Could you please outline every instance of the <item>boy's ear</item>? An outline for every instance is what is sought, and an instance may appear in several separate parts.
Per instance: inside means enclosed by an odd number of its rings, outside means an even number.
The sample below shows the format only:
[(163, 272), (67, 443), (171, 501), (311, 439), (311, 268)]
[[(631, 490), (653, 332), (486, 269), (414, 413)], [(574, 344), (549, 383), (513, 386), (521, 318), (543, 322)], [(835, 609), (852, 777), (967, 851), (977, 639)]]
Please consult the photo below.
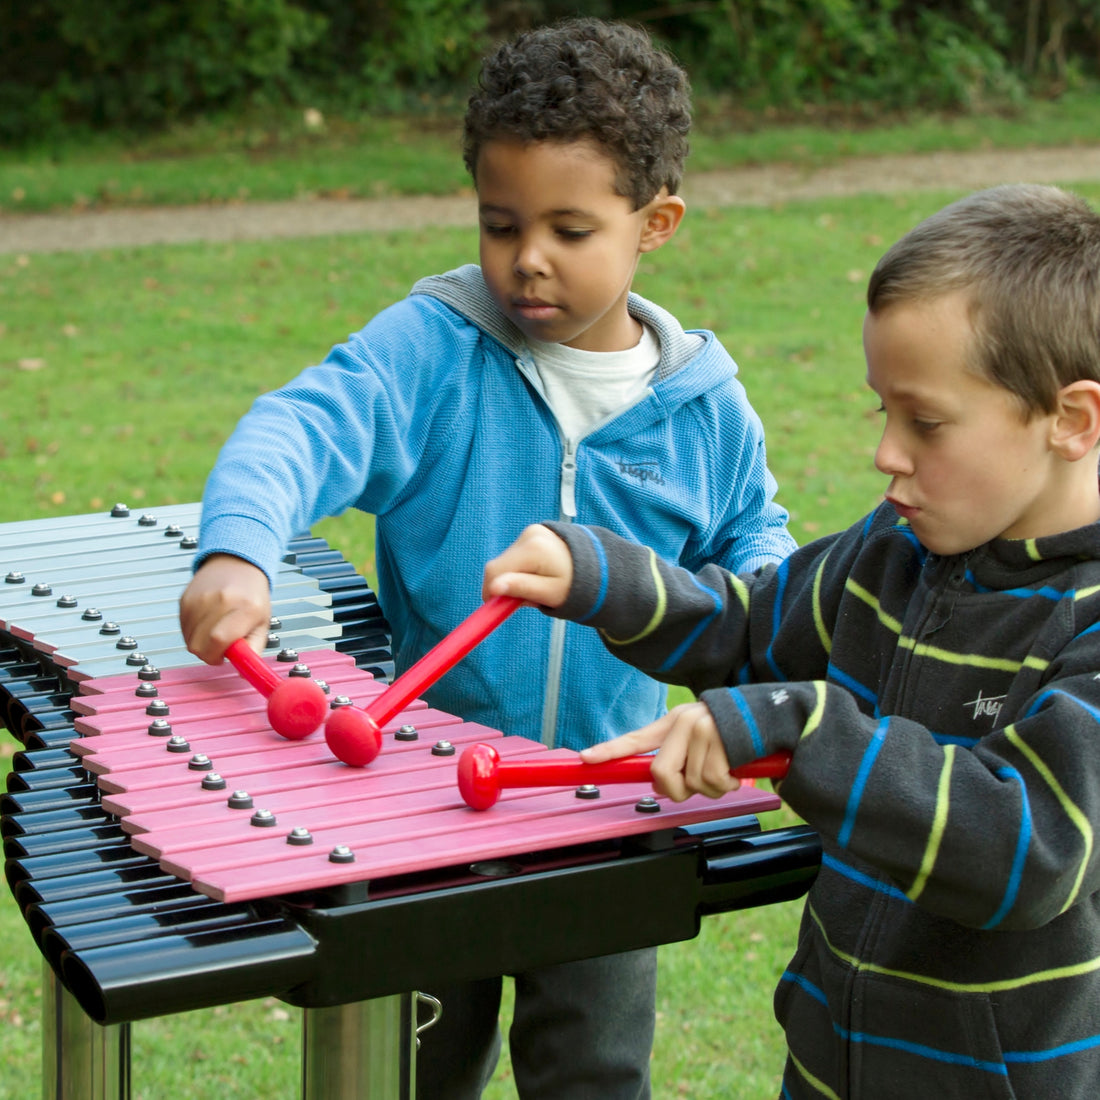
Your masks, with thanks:
[(678, 195), (669, 195), (664, 189), (647, 205), (644, 225), (639, 247), (641, 252), (653, 251), (667, 242), (675, 233), (685, 213), (686, 205), (683, 199)]
[(1066, 461), (1077, 461), (1089, 455), (1100, 442), (1100, 382), (1089, 380), (1080, 380), (1064, 387), (1059, 391), (1058, 402), (1051, 430), (1051, 447)]

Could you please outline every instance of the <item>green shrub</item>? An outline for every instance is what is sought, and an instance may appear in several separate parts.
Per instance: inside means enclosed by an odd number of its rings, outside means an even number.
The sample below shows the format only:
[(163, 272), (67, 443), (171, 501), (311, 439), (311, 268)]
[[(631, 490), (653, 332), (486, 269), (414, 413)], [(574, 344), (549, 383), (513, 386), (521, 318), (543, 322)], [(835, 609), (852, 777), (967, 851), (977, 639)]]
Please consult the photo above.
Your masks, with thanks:
[(658, 28), (671, 44), (700, 90), (731, 95), (752, 105), (791, 108), (827, 103), (869, 108), (958, 108), (1011, 100), (1021, 95), (1022, 83), (1010, 69), (1004, 51), (1011, 40), (1003, 18), (980, 0), (950, 7), (893, 0), (715, 0), (658, 22)]
[(60, 128), (148, 128), (250, 104), (321, 107), (331, 114), (377, 113), (464, 99), (485, 49), (501, 36), (574, 12), (641, 21), (674, 50), (702, 94), (724, 93), (746, 107), (792, 109), (828, 104), (871, 113), (908, 108), (965, 109), (1011, 104), (1034, 86), (1053, 93), (1097, 73), (1100, 50), (1100, 0), (795, 0), (680, 0), (658, 7), (646, 0), (224, 0), (0, 0), (0, 141), (35, 141)]
[(4, 0), (3, 25), (12, 27), (12, 47), (0, 77), (0, 137), (26, 138), (40, 129), (75, 123), (100, 127), (150, 125), (243, 100), (247, 96), (290, 91), (295, 83), (295, 65), (301, 53), (317, 43), (327, 27), (324, 19), (287, 0), (188, 0), (187, 4), (130, 0), (45, 0), (19, 9), (9, 0)]

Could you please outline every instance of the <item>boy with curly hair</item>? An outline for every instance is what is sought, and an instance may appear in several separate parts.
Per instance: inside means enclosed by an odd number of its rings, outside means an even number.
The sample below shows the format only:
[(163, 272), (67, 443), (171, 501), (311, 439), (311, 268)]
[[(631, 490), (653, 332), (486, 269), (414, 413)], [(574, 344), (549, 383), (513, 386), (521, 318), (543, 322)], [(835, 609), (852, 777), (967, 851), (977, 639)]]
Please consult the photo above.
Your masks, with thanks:
[[(464, 156), (477, 190), (481, 263), (428, 278), (292, 382), (258, 399), (222, 450), (205, 491), (196, 572), (181, 601), (181, 626), (191, 652), (214, 664), (236, 637), (259, 643), (269, 629), (269, 580), (291, 535), (352, 506), (376, 515), (379, 600), (392, 626), (396, 669), (407, 668), (478, 606), (482, 563), (545, 515), (607, 526), (695, 569), (710, 560), (743, 571), (783, 558), (793, 547), (766, 463), (762, 429), (735, 375), (735, 365), (710, 331), (685, 331), (670, 313), (630, 292), (639, 259), (671, 239), (685, 211), (678, 191), (690, 122), (690, 91), (683, 71), (638, 28), (586, 18), (535, 30), (506, 43), (488, 58), (466, 114)], [(664, 688), (609, 657), (589, 632), (537, 619), (508, 621), (425, 695), (432, 705), (461, 717), (560, 747), (585, 748), (652, 719), (664, 710)], [(522, 1098), (633, 1100), (649, 1095), (648, 1065), (655, 1019), (656, 952), (652, 949), (517, 974), (510, 1055)], [(479, 1096), (497, 1061), (500, 978), (440, 991), (443, 1019), (424, 1036), (417, 1068), (418, 1094), (435, 1100)]]
[(642, 729), (582, 753), (590, 762), (661, 747), (652, 766), (655, 787), (675, 800), (736, 787), (727, 769), (779, 749), (793, 754), (778, 793), (822, 836), (823, 866), (808, 896), (796, 953), (779, 983), (774, 1004), (789, 1045), (782, 1097), (917, 1100), (933, 1097), (1076, 1098), (1096, 1095), (1100, 1074), (1100, 563), (1100, 216), (1081, 199), (1055, 188), (1019, 185), (979, 192), (929, 217), (886, 253), (870, 279), (864, 328), (867, 380), (886, 418), (874, 464), (888, 480), (884, 503), (853, 527), (800, 549), (778, 567), (736, 576), (715, 565), (689, 573), (606, 531), (556, 524), (532, 528), (487, 569), (487, 593), (517, 595), (597, 627), (611, 652), (700, 696)]

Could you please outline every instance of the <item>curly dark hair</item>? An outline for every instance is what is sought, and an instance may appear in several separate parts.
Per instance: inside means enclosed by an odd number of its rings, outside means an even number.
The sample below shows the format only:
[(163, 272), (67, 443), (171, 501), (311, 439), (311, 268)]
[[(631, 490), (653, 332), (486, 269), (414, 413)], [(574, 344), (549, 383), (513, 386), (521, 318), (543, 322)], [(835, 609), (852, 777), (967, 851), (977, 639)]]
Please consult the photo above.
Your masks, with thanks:
[(637, 210), (665, 187), (674, 195), (680, 186), (691, 120), (691, 94), (687, 75), (667, 52), (657, 47), (643, 29), (626, 23), (578, 17), (523, 33), (503, 44), (484, 60), (477, 88), (467, 102), (463, 150), (465, 163), (475, 182), (479, 152), (486, 143), (499, 138), (523, 142), (592, 140), (617, 164), (616, 192), (631, 200)]

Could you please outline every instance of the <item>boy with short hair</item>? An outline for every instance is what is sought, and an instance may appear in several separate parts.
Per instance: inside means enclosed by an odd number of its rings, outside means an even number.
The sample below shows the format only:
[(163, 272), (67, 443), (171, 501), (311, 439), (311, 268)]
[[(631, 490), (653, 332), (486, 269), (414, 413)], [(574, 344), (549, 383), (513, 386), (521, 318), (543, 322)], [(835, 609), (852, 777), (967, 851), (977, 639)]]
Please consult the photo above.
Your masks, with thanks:
[(590, 762), (655, 749), (654, 786), (674, 799), (733, 788), (728, 768), (782, 748), (794, 754), (778, 792), (823, 837), (823, 867), (808, 897), (796, 955), (779, 983), (775, 1004), (789, 1047), (784, 1098), (1081, 1097), (1096, 1095), (1100, 1073), (1100, 737), (1100, 218), (1080, 199), (1053, 188), (1014, 185), (977, 193), (931, 216), (886, 253), (870, 279), (864, 337), (868, 383), (880, 399), (886, 422), (874, 462), (889, 481), (884, 504), (851, 529), (802, 548), (780, 566), (737, 577), (714, 565), (691, 574), (608, 532), (560, 525), (534, 527), (486, 569), (486, 593), (516, 595), (597, 627), (611, 652), (663, 679), (690, 685), (701, 697), (629, 735), (582, 753)]
[[(673, 237), (685, 209), (678, 187), (690, 121), (689, 90), (684, 72), (634, 27), (585, 19), (536, 30), (504, 45), (488, 59), (466, 115), (465, 156), (478, 192), (481, 263), (427, 279), (297, 379), (258, 400), (222, 450), (205, 492), (197, 571), (181, 602), (181, 625), (190, 650), (217, 663), (231, 640), (266, 636), (270, 608), (268, 580), (292, 535), (352, 505), (377, 516), (379, 598), (392, 627), (396, 669), (408, 667), (478, 606), (480, 566), (528, 525), (548, 515), (600, 524), (659, 547), (668, 558), (696, 567), (711, 559), (740, 570), (782, 559), (793, 547), (766, 463), (762, 429), (735, 375), (736, 368), (711, 332), (686, 332), (669, 313), (629, 291), (638, 261)], [(560, 746), (583, 748), (654, 718), (664, 707), (661, 685), (611, 659), (590, 633), (524, 616), (510, 619), (425, 695), (432, 705), (472, 721)], [(511, 1047), (521, 1097), (632, 1099), (649, 1096), (648, 1065), (654, 1024), (656, 953), (652, 949), (518, 974)], [(417, 1066), (418, 1092), (435, 1100), (479, 1096), (497, 1061), (500, 979), (439, 991), (444, 1017), (424, 1038)]]

